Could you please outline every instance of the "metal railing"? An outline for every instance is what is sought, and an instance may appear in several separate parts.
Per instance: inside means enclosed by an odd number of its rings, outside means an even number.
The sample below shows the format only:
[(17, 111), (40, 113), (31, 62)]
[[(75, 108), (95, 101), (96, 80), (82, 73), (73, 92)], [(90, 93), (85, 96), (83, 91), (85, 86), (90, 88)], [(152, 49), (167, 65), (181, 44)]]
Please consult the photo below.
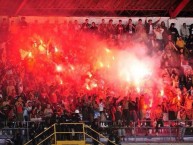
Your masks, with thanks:
[[(90, 126), (86, 125), (85, 124), (85, 128), (90, 130), (93, 131), (93, 132), (98, 134), (100, 138), (101, 137), (105, 139), (111, 143), (112, 144), (116, 145), (115, 141), (112, 141), (110, 140), (105, 136), (91, 128)], [(93, 139), (99, 143), (103, 145), (104, 145), (104, 144), (92, 137), (87, 133), (85, 131), (86, 136), (87, 136)]]
[[(186, 142), (193, 142), (193, 120), (174, 120), (162, 121), (163, 125), (159, 125), (157, 122), (149, 120), (143, 120), (139, 122), (141, 123), (136, 122), (131, 125), (127, 126), (114, 126), (113, 128), (119, 131), (120, 130), (125, 130), (123, 131), (128, 133), (126, 134), (121, 134), (118, 136), (124, 136), (124, 138), (126, 138), (128, 142), (142, 142), (149, 138), (148, 142), (154, 142), (155, 140), (151, 139), (154, 138), (158, 138), (161, 140), (159, 141), (157, 139), (156, 142), (177, 142), (183, 141), (184, 142), (183, 138), (186, 137), (192, 137)], [(186, 135), (185, 133), (187, 129), (188, 129), (192, 130), (191, 135)], [(128, 138), (131, 139), (131, 138), (134, 140), (131, 140), (128, 141)], [(147, 126), (147, 122), (149, 123)], [(190, 122), (191, 126), (189, 124)], [(144, 140), (139, 140), (142, 139)]]
[[(13, 136), (17, 133), (20, 133), (23, 137), (24, 135), (25, 140), (29, 140), (30, 138), (30, 134), (33, 129), (32, 126), (35, 126), (36, 130), (41, 128), (43, 128), (44, 128), (44, 121), (40, 120), (36, 120), (38, 121), (26, 121), (18, 122), (14, 121), (12, 122), (8, 122), (9, 124), (9, 126), (6, 126), (0, 130), (2, 130), (2, 135), (8, 135)], [(41, 133), (42, 131), (42, 129), (41, 129)]]
[[(94, 132), (98, 134), (99, 137), (103, 138), (107, 141), (111, 142), (113, 145), (114, 141), (109, 141), (107, 136), (103, 135), (104, 134), (109, 134), (107, 130), (111, 128), (111, 129), (119, 131), (122, 130), (126, 132), (123, 136), (130, 142), (138, 142), (142, 141), (139, 139), (146, 140), (150, 135), (151, 137), (152, 138), (158, 138), (161, 140), (157, 142), (172, 142), (176, 141), (179, 136), (178, 132), (182, 129), (192, 130), (192, 134), (188, 136), (189, 135), (185, 135), (185, 137), (189, 137), (188, 140), (189, 141), (193, 142), (193, 120), (183, 120), (184, 124), (184, 125), (180, 127), (180, 122), (182, 122), (182, 120), (173, 120), (163, 121), (164, 125), (156, 127), (155, 121), (151, 121), (143, 120), (144, 121), (136, 122), (128, 126), (121, 125), (121, 126), (112, 125), (112, 122), (106, 122), (106, 126), (102, 126), (99, 128), (102, 128), (103, 132), (96, 132), (89, 126), (84, 123), (66, 123), (54, 124), (39, 134), (34, 137), (32, 137), (28, 134), (33, 131), (30, 127), (29, 129), (28, 123), (33, 123), (31, 122), (26, 122), (26, 126), (27, 128), (3, 128), (1, 132), (6, 134), (4, 135), (9, 135), (13, 134), (19, 130), (23, 133), (25, 133), (25, 137), (28, 139), (26, 145), (29, 144), (41, 144), (44, 142), (51, 142), (55, 144), (59, 141), (70, 141), (77, 140), (75, 141), (81, 140), (85, 142), (86, 142), (86, 139), (90, 138), (95, 141), (100, 143), (101, 144), (100, 138), (98, 139), (93, 138), (92, 134), (88, 134), (91, 132)], [(145, 134), (148, 131), (152, 131), (146, 137)], [(159, 135), (157, 137), (156, 133), (156, 129), (157, 130), (159, 131)], [(151, 122), (151, 126), (147, 126), (147, 122)], [(153, 139), (148, 141), (153, 143)], [(188, 126), (189, 122), (192, 125)], [(82, 127), (77, 127), (78, 125)], [(121, 136), (123, 135), (119, 135), (117, 136)], [(5, 132), (10, 132), (8, 133)]]
[(104, 138), (107, 141), (112, 142), (110, 143), (116, 145), (115, 142), (111, 141), (106, 137), (90, 127), (89, 126), (84, 124), (85, 123), (61, 123), (59, 124), (54, 124), (36, 136), (32, 139), (25, 143), (25, 145), (40, 145), (47, 142), (51, 143), (56, 145), (58, 141), (66, 142), (70, 142), (72, 145), (74, 141), (75, 142), (79, 141), (84, 142), (85, 145), (86, 143), (86, 137), (88, 137), (102, 145), (106, 145), (103, 143), (98, 139), (93, 137), (91, 133), (90, 135), (88, 130), (89, 130), (95, 133), (100, 137)]
[(51, 125), (48, 129), (47, 127), (44, 131), (37, 135), (26, 143), (25, 144), (25, 145), (29, 145), (32, 144), (32, 145), (36, 144), (40, 144), (43, 142), (41, 141), (46, 141), (47, 140), (53, 136), (55, 131), (55, 124)]

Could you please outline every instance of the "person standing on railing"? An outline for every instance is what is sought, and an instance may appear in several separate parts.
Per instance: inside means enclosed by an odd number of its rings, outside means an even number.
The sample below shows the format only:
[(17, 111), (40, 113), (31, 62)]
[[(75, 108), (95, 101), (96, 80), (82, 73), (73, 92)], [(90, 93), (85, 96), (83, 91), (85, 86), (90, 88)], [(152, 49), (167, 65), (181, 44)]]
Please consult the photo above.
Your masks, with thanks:
[[(191, 95), (190, 95), (185, 98), (185, 102), (184, 106), (186, 113), (186, 118), (190, 118), (191, 119), (193, 115), (193, 100)], [(192, 125), (193, 125), (193, 124), (192, 123)]]
[(25, 102), (25, 105), (23, 113), (24, 121), (30, 121), (30, 114), (32, 110), (31, 102), (27, 102), (26, 104)]
[(128, 109), (129, 105), (128, 106), (129, 102), (127, 97), (126, 97), (124, 97), (123, 102), (123, 119), (124, 125), (128, 126), (129, 124), (129, 107)]
[(100, 119), (101, 125), (102, 127), (106, 124), (104, 123), (106, 119), (104, 111), (105, 105), (102, 99), (100, 99), (99, 101), (99, 105)]
[(18, 97), (18, 98), (15, 104), (17, 119), (18, 123), (17, 121), (18, 124), (16, 125), (20, 126), (22, 121), (23, 121), (23, 101), (21, 97)]
[(122, 106), (121, 105), (117, 105), (116, 107), (115, 118), (116, 124), (117, 126), (121, 126), (122, 124)]
[(183, 142), (184, 140), (184, 136), (186, 128), (185, 126), (185, 122), (183, 122), (181, 121), (177, 127), (177, 134), (176, 141), (178, 141)]
[(169, 120), (176, 120), (177, 118), (177, 112), (178, 104), (179, 100), (178, 102), (178, 96), (173, 95), (170, 99), (169, 103), (168, 107), (169, 106), (168, 110)]
[(149, 106), (146, 110), (145, 115), (145, 122), (146, 120), (145, 125), (147, 130), (146, 131), (146, 135), (145, 133), (146, 136), (150, 134), (151, 134), (152, 130), (151, 128), (150, 130), (151, 124), (151, 120), (152, 116), (151, 109)]
[(158, 135), (159, 128), (164, 126), (163, 121), (163, 114), (162, 110), (161, 105), (158, 105), (155, 111), (156, 127), (156, 135)]
[[(72, 114), (72, 121), (76, 124), (73, 125), (71, 129), (72, 129), (72, 133), (73, 131), (76, 132), (82, 132), (83, 130), (82, 125), (78, 124), (75, 123), (79, 123), (81, 121), (80, 116), (79, 112), (80, 114), (79, 110), (75, 110), (75, 113)], [(73, 139), (78, 140), (79, 140), (80, 136), (80, 134), (76, 133), (75, 133), (74, 137), (72, 134), (73, 138)]]
[(130, 96), (129, 99), (129, 104), (128, 102), (129, 113), (130, 123), (135, 124), (137, 123), (137, 118), (136, 107), (136, 103)]
[(50, 104), (47, 104), (47, 106), (44, 111), (45, 120), (48, 126), (50, 124), (50, 120), (53, 114), (53, 111)]
[(145, 115), (145, 102), (144, 95), (141, 95), (139, 101), (139, 119), (142, 120), (144, 119)]
[(168, 121), (168, 103), (166, 99), (167, 98), (163, 98), (162, 104), (161, 104), (163, 115), (163, 121)]

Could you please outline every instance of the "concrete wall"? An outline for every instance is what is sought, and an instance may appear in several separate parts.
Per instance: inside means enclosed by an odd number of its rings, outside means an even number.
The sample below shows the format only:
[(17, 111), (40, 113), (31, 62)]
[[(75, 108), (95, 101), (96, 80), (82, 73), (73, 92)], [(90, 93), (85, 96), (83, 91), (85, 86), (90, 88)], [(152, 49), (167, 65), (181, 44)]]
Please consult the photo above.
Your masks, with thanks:
[(121, 145), (193, 145), (193, 143), (121, 143)]
[[(40, 16), (26, 16), (26, 18), (27, 22), (32, 23), (34, 23), (35, 20), (38, 20), (39, 23), (43, 23), (48, 20), (51, 22), (49, 23), (54, 23), (56, 21), (60, 22), (58, 23), (63, 23), (65, 21), (74, 21), (76, 19), (78, 20), (80, 24), (83, 23), (86, 18), (90, 19), (89, 20), (89, 23), (95, 22), (96, 23), (101, 23), (101, 19), (103, 19), (104, 18), (107, 23), (109, 19), (113, 19), (113, 20), (115, 24), (119, 22), (117, 21), (121, 19), (125, 25), (127, 23), (129, 18), (131, 18), (132, 19), (134, 24), (136, 24), (139, 18), (141, 18), (144, 24), (146, 17), (65, 17), (53, 16), (48, 17)], [(162, 21), (164, 21), (166, 23), (167, 27), (169, 27), (171, 23), (176, 23), (176, 27), (178, 30), (179, 31), (183, 23), (186, 23), (188, 25), (193, 24), (193, 18), (185, 18), (179, 17), (175, 19), (171, 19), (168, 17), (161, 17), (160, 23)], [(0, 16), (0, 22), (3, 20), (1, 19), (5, 17), (7, 18), (11, 21), (12, 20), (19, 22), (21, 17), (20, 16), (16, 17), (14, 17)], [(153, 21), (153, 22), (159, 19), (159, 17), (149, 17), (146, 19), (152, 19)]]

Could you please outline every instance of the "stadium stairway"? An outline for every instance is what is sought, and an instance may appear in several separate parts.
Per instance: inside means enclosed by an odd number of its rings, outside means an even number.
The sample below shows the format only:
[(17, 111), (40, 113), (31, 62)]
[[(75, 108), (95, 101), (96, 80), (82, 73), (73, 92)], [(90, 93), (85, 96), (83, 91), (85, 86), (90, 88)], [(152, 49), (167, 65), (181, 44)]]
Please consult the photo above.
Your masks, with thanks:
[[(109, 140), (108, 137), (100, 133), (93, 129), (89, 126), (84, 124), (85, 123), (62, 123), (60, 124), (54, 124), (48, 128), (47, 127), (44, 131), (37, 135), (31, 140), (30, 140), (24, 144), (26, 145), (30, 145), (35, 144), (39, 145), (45, 143), (43, 144), (60, 145), (90, 145), (93, 143), (93, 139), (101, 145), (105, 145), (107, 142), (111, 142), (112, 145), (116, 145), (114, 141)], [(97, 137), (98, 135), (100, 139), (98, 141), (94, 136), (96, 135)]]
[[(40, 144), (44, 142), (48, 142), (51, 145), (62, 145), (66, 144), (75, 145), (92, 145), (94, 138), (93, 140), (92, 133), (90, 132), (94, 132), (98, 134), (100, 138), (99, 139), (99, 144), (106, 144), (109, 140), (109, 138), (108, 133), (103, 133), (101, 132), (99, 133), (94, 130), (89, 126), (84, 124), (85, 123), (65, 123), (61, 124), (54, 124), (35, 137), (36, 144)], [(144, 132), (141, 132), (144, 130), (138, 131), (137, 135), (132, 135), (132, 130), (129, 128), (125, 128), (127, 129), (125, 137), (121, 139), (121, 145), (135, 144), (144, 145), (154, 145), (158, 144), (162, 145), (167, 144), (174, 144), (178, 145), (178, 143), (183, 144), (190, 145), (188, 144), (193, 144), (193, 135), (186, 135), (183, 137), (183, 141), (176, 141), (176, 132), (170, 132), (172, 133), (164, 132), (158, 134), (160, 135), (156, 135), (154, 131), (151, 132), (153, 133), (146, 136), (145, 136)], [(2, 130), (0, 130), (0, 145), (5, 145), (5, 143), (7, 139), (11, 139), (13, 137), (14, 131), (20, 129), (22, 133), (26, 133), (26, 128), (13, 128), (13, 131), (9, 128), (4, 128), (2, 132)], [(31, 145), (32, 144), (32, 140), (31, 140), (25, 144), (27, 145)], [(78, 130), (76, 129), (72, 130), (72, 128), (76, 128), (78, 124), (79, 125), (80, 125)], [(69, 134), (69, 139), (68, 141), (66, 137), (65, 139), (66, 134)], [(77, 139), (72, 137), (76, 137), (76, 136), (75, 134), (79, 134)], [(103, 128), (104, 130), (109, 128)], [(68, 130), (65, 129), (68, 128)]]

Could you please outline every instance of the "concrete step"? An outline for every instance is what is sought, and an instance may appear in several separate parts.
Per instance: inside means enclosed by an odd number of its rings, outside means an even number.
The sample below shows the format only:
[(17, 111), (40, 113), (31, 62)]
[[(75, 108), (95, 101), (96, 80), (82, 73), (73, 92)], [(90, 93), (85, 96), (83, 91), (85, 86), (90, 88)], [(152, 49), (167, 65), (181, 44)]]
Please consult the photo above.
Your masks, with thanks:
[(174, 143), (121, 143), (121, 145), (129, 145), (127, 144), (132, 145), (192, 145), (193, 143), (178, 143), (172, 142)]
[[(163, 143), (172, 142), (176, 142), (176, 138), (175, 136), (171, 137), (167, 136), (162, 137), (164, 136), (135, 136), (137, 137), (131, 136), (126, 137), (122, 138), (122, 143), (128, 144), (129, 143), (142, 143), (146, 142), (151, 143)], [(184, 138), (184, 142), (188, 143), (192, 142), (193, 145), (193, 136), (185, 136)], [(107, 139), (103, 138), (100, 138), (100, 142), (105, 143), (107, 143)], [(90, 138), (86, 138), (86, 142), (88, 143), (92, 143), (92, 139)]]

